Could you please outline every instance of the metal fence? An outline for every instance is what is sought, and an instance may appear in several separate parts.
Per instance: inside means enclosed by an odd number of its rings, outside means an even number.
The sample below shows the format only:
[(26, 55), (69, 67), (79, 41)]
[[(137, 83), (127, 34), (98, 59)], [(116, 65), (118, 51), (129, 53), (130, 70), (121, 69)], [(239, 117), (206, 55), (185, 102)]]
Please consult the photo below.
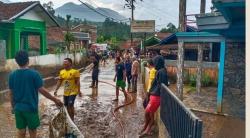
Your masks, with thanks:
[(169, 88), (162, 84), (161, 91), (161, 98), (160, 115), (161, 119), (166, 127), (169, 134), (171, 138), (201, 138), (202, 136), (202, 121), (183, 104), (173, 93)]

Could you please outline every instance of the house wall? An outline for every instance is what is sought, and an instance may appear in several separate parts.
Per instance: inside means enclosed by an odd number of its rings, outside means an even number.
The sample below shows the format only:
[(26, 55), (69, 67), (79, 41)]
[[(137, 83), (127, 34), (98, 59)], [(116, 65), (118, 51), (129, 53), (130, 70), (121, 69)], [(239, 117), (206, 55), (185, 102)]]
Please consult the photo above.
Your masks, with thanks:
[[(62, 67), (64, 58), (68, 57), (72, 58), (72, 59), (74, 63), (74, 67), (78, 68), (82, 68), (83, 67), (88, 63), (88, 59), (87, 59), (85, 54), (83, 53), (76, 53), (75, 56), (72, 54), (52, 54), (40, 56), (30, 57), (29, 59), (30, 65), (29, 63), (30, 68), (34, 69), (40, 72), (43, 78), (44, 77), (48, 77), (52, 76), (54, 77), (58, 75), (58, 71), (63, 68)], [(8, 88), (8, 77), (10, 72), (18, 68), (18, 66), (15, 61), (14, 59), (8, 59), (7, 61), (6, 59), (6, 64), (2, 66), (0, 66), (0, 88), (0, 92)]]
[(6, 54), (7, 58), (14, 58), (15, 54), (19, 49), (20, 51), (20, 44), (21, 40), (20, 36), (22, 32), (35, 33), (39, 34), (40, 35), (40, 39), (42, 39), (41, 44), (40, 42), (41, 47), (40, 50), (40, 54), (45, 54), (46, 52), (46, 31), (45, 22), (35, 21), (23, 19), (18, 19), (14, 21), (16, 22), (14, 23), (0, 23), (0, 40), (5, 40), (6, 42)]
[(44, 19), (40, 16), (39, 16), (37, 12), (33, 10), (32, 10), (28, 12), (27, 13), (20, 17), (20, 19), (25, 19), (29, 20), (40, 21), (44, 22)]
[(223, 103), (222, 107), (223, 112), (237, 117), (245, 118), (245, 67), (245, 44), (243, 43), (227, 43), (226, 50), (225, 60), (224, 85), (224, 90)]

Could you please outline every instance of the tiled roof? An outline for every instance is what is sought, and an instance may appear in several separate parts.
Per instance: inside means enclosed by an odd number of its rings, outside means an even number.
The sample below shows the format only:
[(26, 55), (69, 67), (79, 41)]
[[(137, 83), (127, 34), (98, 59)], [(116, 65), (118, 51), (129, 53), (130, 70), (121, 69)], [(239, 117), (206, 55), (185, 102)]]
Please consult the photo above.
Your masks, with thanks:
[(120, 45), (121, 50), (122, 49), (127, 49), (138, 46), (139, 45), (141, 41), (139, 40), (133, 40), (133, 42), (131, 46), (131, 42), (132, 41), (128, 40), (124, 42)]
[(14, 16), (23, 11), (30, 6), (35, 3), (39, 3), (38, 2), (34, 2), (35, 1), (31, 2), (26, 2), (10, 3), (6, 3), (0, 2), (0, 20), (7, 20)]
[(173, 33), (163, 33), (157, 32), (156, 34), (158, 35), (156, 37), (160, 39), (161, 40), (162, 40), (167, 37), (171, 35)]

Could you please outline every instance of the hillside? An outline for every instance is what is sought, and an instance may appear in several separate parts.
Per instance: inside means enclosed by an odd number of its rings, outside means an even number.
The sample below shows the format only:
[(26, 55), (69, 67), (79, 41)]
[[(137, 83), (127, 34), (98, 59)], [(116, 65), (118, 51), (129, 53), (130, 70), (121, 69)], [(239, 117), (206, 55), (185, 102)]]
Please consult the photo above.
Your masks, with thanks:
[[(56, 9), (55, 10), (55, 14), (56, 16), (59, 15), (65, 18), (67, 14), (71, 15), (73, 19), (74, 18), (78, 18), (83, 20), (85, 19), (89, 21), (99, 22), (103, 22), (104, 21), (106, 17), (103, 16), (90, 9), (86, 6), (84, 4), (78, 5), (71, 2), (69, 2), (60, 7)], [(125, 18), (125, 17), (121, 15), (117, 12), (110, 9), (104, 8), (99, 8), (101, 7), (95, 8), (93, 7), (89, 5), (89, 6), (93, 8), (97, 11), (102, 13), (103, 14), (116, 19), (120, 20)]]

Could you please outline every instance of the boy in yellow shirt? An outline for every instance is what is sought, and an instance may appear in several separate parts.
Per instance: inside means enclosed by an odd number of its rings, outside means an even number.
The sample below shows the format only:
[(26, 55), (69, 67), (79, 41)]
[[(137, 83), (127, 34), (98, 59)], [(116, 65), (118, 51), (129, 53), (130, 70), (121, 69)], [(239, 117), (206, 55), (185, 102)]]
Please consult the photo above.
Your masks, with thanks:
[(79, 94), (80, 98), (82, 95), (80, 91), (80, 72), (77, 70), (72, 68), (72, 59), (68, 58), (65, 58), (63, 63), (64, 67), (64, 69), (60, 71), (59, 78), (58, 82), (57, 83), (56, 89), (54, 93), (54, 95), (57, 95), (57, 91), (63, 82), (64, 84), (64, 105), (65, 105), (70, 116), (73, 122), (74, 120), (74, 102), (77, 95)]
[(148, 85), (147, 91), (148, 93), (151, 87), (152, 81), (154, 80), (156, 73), (155, 67), (152, 59), (151, 58), (148, 62), (148, 66), (150, 70), (149, 72), (149, 76)]

